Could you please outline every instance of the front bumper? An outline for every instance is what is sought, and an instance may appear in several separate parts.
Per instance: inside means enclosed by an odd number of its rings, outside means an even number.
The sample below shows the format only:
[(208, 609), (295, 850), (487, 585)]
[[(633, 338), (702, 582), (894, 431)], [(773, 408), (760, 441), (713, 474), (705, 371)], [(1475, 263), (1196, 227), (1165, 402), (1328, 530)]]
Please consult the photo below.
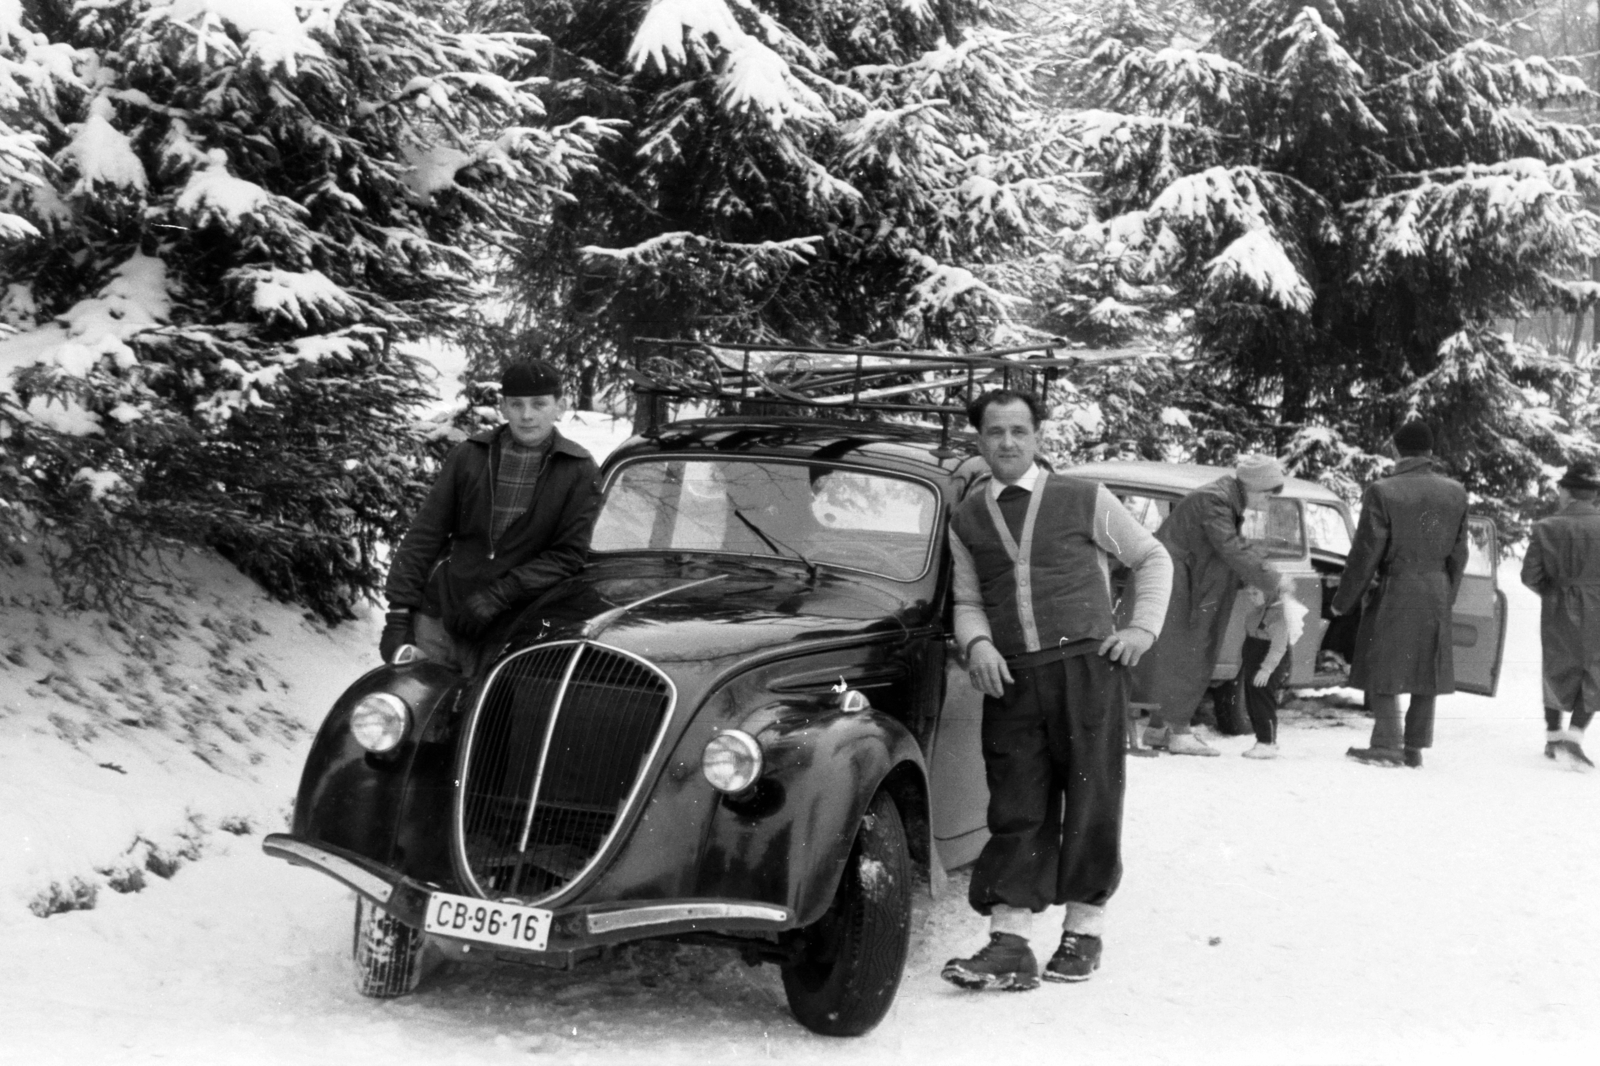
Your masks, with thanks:
[[(793, 911), (784, 906), (756, 901), (708, 899), (618, 901), (589, 905), (554, 908), (548, 947), (543, 953), (495, 946), (494, 950), (527, 955), (552, 955), (645, 938), (699, 932), (738, 934), (772, 934), (797, 926)], [(422, 929), (431, 891), (446, 887), (419, 882), (345, 849), (306, 842), (287, 834), (269, 834), (262, 843), (265, 854), (320, 871), (367, 898), (411, 928)]]

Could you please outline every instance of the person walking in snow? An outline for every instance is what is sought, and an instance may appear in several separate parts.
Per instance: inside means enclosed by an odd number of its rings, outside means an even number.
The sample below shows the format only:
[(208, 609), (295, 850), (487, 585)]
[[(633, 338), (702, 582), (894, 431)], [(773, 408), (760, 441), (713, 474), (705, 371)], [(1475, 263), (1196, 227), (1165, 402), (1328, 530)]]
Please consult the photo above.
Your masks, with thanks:
[(1278, 693), (1288, 678), (1289, 662), (1285, 652), (1301, 637), (1307, 608), (1286, 591), (1269, 602), (1260, 588), (1252, 586), (1246, 590), (1252, 608), (1246, 619), (1246, 631), (1239, 680), (1244, 689), (1247, 711), (1256, 739), (1256, 745), (1242, 753), (1248, 759), (1272, 759), (1278, 757), (1277, 734)]
[(1188, 494), (1174, 506), (1155, 534), (1171, 555), (1174, 571), (1173, 586), (1159, 640), (1133, 672), (1133, 701), (1155, 706), (1143, 738), (1146, 746), (1184, 755), (1215, 756), (1220, 753), (1192, 734), (1191, 722), (1213, 674), (1230, 608), (1242, 583), (1275, 598), (1286, 580), (1268, 564), (1266, 554), (1239, 533), (1246, 509), (1263, 507), (1269, 497), (1282, 491), (1286, 476), (1276, 458), (1251, 454), (1240, 459), (1233, 475), (1225, 476)]
[[(996, 389), (979, 396), (967, 411), (993, 478), (978, 481), (955, 508), (950, 524), (956, 638), (966, 655), (971, 683), (983, 693), (982, 749), (990, 798), (987, 816), (991, 836), (973, 867), (968, 902), (989, 919), (990, 941), (972, 957), (949, 960), (942, 977), (964, 988), (1024, 990), (1037, 987), (1041, 973), (1027, 938), (1033, 915), (1053, 905), (1065, 905), (1062, 939), (1043, 971), (1046, 980), (1086, 980), (1101, 962), (1104, 907), (1120, 883), (1128, 672), (1157, 638), (1170, 589), (1172, 564), (1160, 543), (1100, 484), (1048, 472), (1034, 463), (1044, 408), (1033, 395)], [(1126, 626), (1115, 625), (1110, 571), (1113, 558), (1133, 569), (1135, 591)]]
[[(1467, 560), (1467, 495), (1462, 485), (1438, 472), (1432, 455), (1433, 435), (1426, 423), (1411, 419), (1396, 431), (1391, 442), (1399, 458), (1391, 474), (1366, 488), (1357, 529), (1331, 609), (1336, 616), (1350, 613), (1365, 599), (1358, 622), (1349, 684), (1366, 691), (1375, 718), (1369, 746), (1349, 748), (1347, 756), (1369, 765), (1422, 767), (1422, 751), (1432, 745), (1436, 695), (1454, 692), (1452, 610)], [(1399, 694), (1411, 694), (1402, 734)]]
[(546, 360), (528, 359), (511, 364), (502, 374), (499, 407), (505, 422), (454, 447), (394, 556), (385, 586), (389, 606), (379, 652), (390, 663), (403, 645), (415, 645), (422, 656), (439, 660), (471, 676), (494, 645), (495, 627), (514, 618), (516, 610), (583, 566), (600, 501), (596, 464), (587, 450), (563, 437), (554, 426), (563, 409), (559, 372)]
[[(1557, 484), (1559, 512), (1534, 523), (1521, 572), (1521, 581), (1541, 597), (1541, 636), (1544, 710), (1547, 729), (1545, 755), (1572, 769), (1592, 771), (1594, 764), (1580, 746), (1584, 731), (1600, 705), (1600, 507), (1595, 503), (1600, 491), (1600, 473), (1591, 461), (1581, 459), (1572, 463)], [(1563, 730), (1563, 715), (1570, 715), (1570, 725)]]

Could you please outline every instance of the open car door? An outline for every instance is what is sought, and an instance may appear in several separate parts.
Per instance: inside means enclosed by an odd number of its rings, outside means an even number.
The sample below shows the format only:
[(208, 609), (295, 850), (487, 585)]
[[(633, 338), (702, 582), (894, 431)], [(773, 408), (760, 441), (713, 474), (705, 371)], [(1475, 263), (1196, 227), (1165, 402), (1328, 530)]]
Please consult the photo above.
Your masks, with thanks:
[(1456, 688), (1460, 691), (1490, 696), (1495, 695), (1500, 671), (1505, 637), (1506, 597), (1497, 585), (1497, 547), (1495, 526), (1490, 518), (1471, 515), (1468, 520), (1469, 557), (1453, 611), (1454, 672)]

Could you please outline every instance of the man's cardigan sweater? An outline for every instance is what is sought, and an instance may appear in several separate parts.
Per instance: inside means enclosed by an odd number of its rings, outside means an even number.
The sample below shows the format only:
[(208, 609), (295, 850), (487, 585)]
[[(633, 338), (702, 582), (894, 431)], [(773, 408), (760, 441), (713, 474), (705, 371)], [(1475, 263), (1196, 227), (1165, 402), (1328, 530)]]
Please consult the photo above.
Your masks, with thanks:
[(1001, 502), (998, 482), (978, 483), (952, 514), (950, 540), (954, 569), (955, 632), (963, 649), (980, 636), (989, 636), (1003, 655), (1010, 657), (1054, 649), (1086, 652), (1116, 629), (1116, 605), (1112, 600), (1110, 559), (1132, 568), (1132, 606), (1126, 624), (1159, 635), (1173, 576), (1170, 557), (1153, 535), (1136, 521), (1107, 489), (1093, 482), (1048, 473), (1036, 468), (1017, 483), (1027, 497)]

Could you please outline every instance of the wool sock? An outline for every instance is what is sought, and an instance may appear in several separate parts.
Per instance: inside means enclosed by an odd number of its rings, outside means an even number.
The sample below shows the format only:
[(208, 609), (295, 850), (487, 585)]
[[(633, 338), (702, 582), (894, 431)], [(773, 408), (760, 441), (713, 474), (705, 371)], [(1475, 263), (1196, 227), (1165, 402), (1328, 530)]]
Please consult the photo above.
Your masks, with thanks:
[(1070, 902), (1065, 905), (1065, 912), (1062, 931), (1099, 937), (1103, 934), (1105, 907), (1082, 903)]
[(1026, 908), (995, 904), (990, 913), (990, 933), (1008, 933), (1028, 938), (1031, 931), (1033, 913)]

